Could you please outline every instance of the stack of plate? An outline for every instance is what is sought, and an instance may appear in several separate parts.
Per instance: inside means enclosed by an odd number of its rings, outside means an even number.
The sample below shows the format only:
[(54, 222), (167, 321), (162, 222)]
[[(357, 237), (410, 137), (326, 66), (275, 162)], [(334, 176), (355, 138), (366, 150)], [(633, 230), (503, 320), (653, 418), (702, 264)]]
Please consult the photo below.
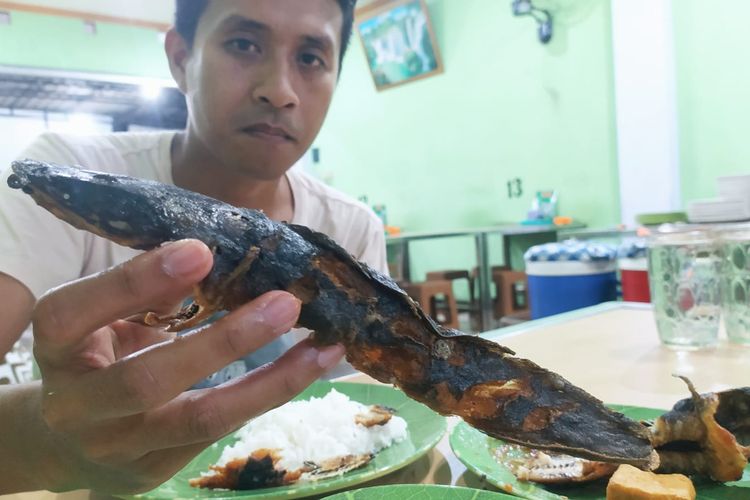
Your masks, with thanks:
[(699, 200), (690, 202), (688, 206), (688, 218), (690, 222), (699, 223), (706, 223), (727, 222), (742, 221), (750, 219), (750, 197), (743, 199), (726, 199), (722, 198)]
[(688, 218), (690, 222), (703, 223), (729, 222), (750, 220), (750, 175), (731, 176), (719, 177), (717, 181), (719, 194), (718, 198), (692, 201), (688, 205)]
[(726, 199), (746, 199), (750, 197), (750, 175), (738, 175), (734, 176), (725, 176), (717, 178), (719, 197)]

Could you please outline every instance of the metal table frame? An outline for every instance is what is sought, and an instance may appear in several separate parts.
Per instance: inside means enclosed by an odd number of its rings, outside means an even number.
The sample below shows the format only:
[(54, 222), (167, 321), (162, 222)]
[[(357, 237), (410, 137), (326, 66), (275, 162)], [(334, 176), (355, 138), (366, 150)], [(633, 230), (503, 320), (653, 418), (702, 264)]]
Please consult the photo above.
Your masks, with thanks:
[(574, 226), (535, 225), (501, 225), (449, 231), (404, 233), (400, 235), (387, 237), (386, 241), (388, 245), (399, 244), (402, 277), (407, 281), (411, 281), (411, 271), (409, 249), (409, 243), (413, 241), (460, 237), (474, 237), (477, 266), (479, 271), (477, 279), (480, 310), (480, 328), (483, 332), (489, 329), (493, 321), (493, 311), (490, 284), (492, 280), (488, 244), (490, 235), (498, 235), (502, 238), (503, 259), (504, 265), (509, 265), (511, 258), (511, 248), (510, 241), (513, 236), (551, 234), (556, 240), (560, 231), (567, 229), (581, 229), (586, 225), (578, 224)]

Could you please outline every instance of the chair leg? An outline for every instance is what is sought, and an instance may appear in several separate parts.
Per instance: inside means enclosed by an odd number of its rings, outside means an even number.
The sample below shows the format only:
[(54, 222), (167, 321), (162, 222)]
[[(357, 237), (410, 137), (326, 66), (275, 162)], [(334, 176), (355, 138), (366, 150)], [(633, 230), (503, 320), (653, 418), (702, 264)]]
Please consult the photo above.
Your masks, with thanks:
[[(456, 300), (452, 290), (452, 282), (448, 281), (439, 281), (435, 280), (421, 283), (415, 283), (405, 284), (404, 289), (414, 300), (420, 304), (427, 314), (444, 327), (456, 329), (459, 327), (458, 318), (458, 309)], [(440, 312), (444, 313), (445, 318), (441, 320), (440, 316)]]
[(433, 318), (436, 318), (439, 312), (438, 303), (438, 295), (442, 295), (444, 304), (443, 303), (442, 311), (446, 317), (439, 323), (444, 327), (454, 329), (459, 329), (458, 316), (458, 311), (457, 302), (454, 295), (451, 293), (439, 293), (432, 296), (431, 308)]

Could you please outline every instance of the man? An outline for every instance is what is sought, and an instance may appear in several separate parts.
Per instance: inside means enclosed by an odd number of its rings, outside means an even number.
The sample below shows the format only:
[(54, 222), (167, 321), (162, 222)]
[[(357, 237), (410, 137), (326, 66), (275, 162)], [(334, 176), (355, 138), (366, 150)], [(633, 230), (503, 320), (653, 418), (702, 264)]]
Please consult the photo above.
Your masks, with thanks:
[[(382, 224), (368, 208), (291, 168), (309, 148), (320, 129), (332, 99), (351, 32), (354, 4), (353, 0), (177, 0), (176, 29), (168, 32), (165, 46), (172, 74), (187, 99), (189, 114), (187, 129), (182, 133), (131, 134), (76, 138), (47, 134), (30, 147), (22, 156), (39, 160), (71, 164), (170, 183), (217, 198), (234, 205), (262, 210), (272, 219), (304, 225), (329, 235), (358, 259), (385, 273), (386, 269)], [(138, 253), (69, 227), (38, 208), (27, 196), (5, 189), (0, 190), (0, 292), (10, 313), (0, 323), (0, 355), (7, 352), (28, 324), (34, 301), (49, 289), (125, 261)], [(292, 343), (288, 340), (270, 346), (247, 361), (249, 369), (275, 358)]]
[[(5, 312), (0, 328), (4, 351), (33, 318), (36, 356), (44, 382), (0, 388), (0, 465), (6, 473), (0, 477), (0, 493), (33, 489), (65, 490), (88, 487), (114, 493), (144, 491), (166, 479), (198, 452), (251, 417), (283, 403), (338, 362), (343, 353), (340, 345), (320, 350), (303, 341), (269, 365), (212, 389), (182, 392), (208, 374), (278, 338), (296, 322), (300, 303), (286, 292), (272, 292), (177, 342), (162, 332), (119, 320), (149, 309), (170, 310), (211, 269), (212, 257), (205, 245), (193, 241), (177, 242), (129, 260), (135, 253), (69, 228), (9, 189), (0, 189), (0, 290)], [(174, 77), (187, 98), (190, 118), (185, 133), (93, 137), (76, 140), (48, 134), (30, 148), (25, 156), (166, 181), (242, 206), (264, 210), (271, 218), (304, 224), (329, 234), (356, 257), (385, 270), (382, 225), (366, 208), (306, 177), (287, 171), (310, 145), (321, 126), (332, 97), (351, 30), (353, 0), (177, 0), (177, 28), (167, 35), (166, 50)], [(55, 289), (36, 302), (47, 289), (123, 262), (115, 268)]]

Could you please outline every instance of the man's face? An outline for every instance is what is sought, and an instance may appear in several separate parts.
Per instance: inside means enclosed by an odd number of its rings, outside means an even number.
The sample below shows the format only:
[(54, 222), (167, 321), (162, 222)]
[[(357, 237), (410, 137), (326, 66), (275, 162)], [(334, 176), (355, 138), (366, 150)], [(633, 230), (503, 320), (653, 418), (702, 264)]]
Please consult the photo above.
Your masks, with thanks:
[(184, 81), (180, 82), (187, 97), (192, 133), (222, 164), (265, 180), (277, 179), (305, 153), (320, 130), (332, 98), (339, 70), (340, 34), (344, 17), (336, 1), (330, 0), (211, 0), (199, 23), (194, 44), (185, 64)]

